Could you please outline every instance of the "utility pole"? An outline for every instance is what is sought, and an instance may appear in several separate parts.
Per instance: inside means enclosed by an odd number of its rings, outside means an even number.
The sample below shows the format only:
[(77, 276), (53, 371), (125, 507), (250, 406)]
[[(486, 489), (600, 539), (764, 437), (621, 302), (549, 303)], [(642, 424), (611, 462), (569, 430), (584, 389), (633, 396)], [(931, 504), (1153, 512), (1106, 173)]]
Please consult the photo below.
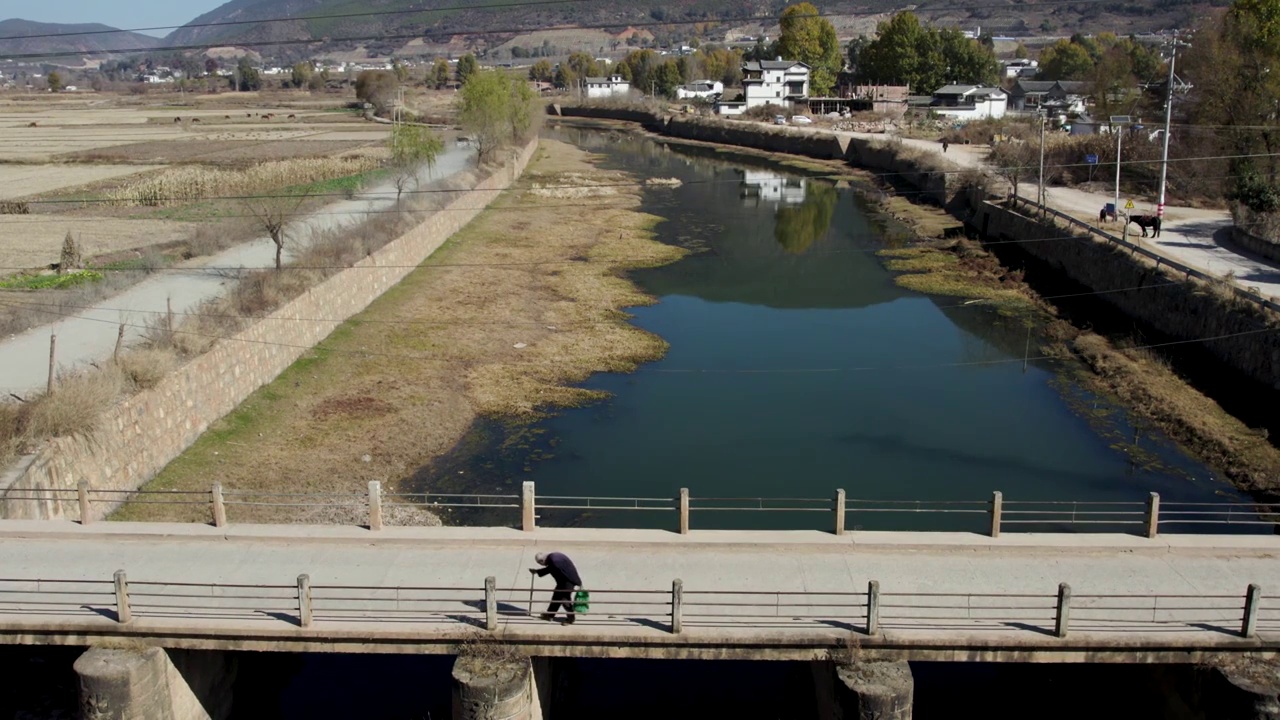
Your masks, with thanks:
[(1040, 119), (1040, 146), (1038, 180), (1038, 203), (1040, 207), (1039, 214), (1043, 217), (1044, 213), (1044, 209), (1047, 199), (1047, 195), (1044, 183), (1045, 140), (1045, 130), (1046, 118), (1045, 114), (1041, 114)]
[(1112, 127), (1117, 136), (1117, 148), (1114, 197), (1114, 202), (1113, 206), (1116, 218), (1118, 219), (1120, 214), (1120, 203), (1119, 205), (1121, 156), (1123, 133), (1123, 128), (1121, 123), (1116, 123), (1113, 117)]
[(1162, 158), (1159, 185), (1157, 213), (1157, 217), (1162, 218), (1164, 213), (1166, 194), (1166, 183), (1168, 156), (1170, 138), (1171, 116), (1175, 79), (1175, 67), (1177, 51), (1179, 44), (1186, 45), (1178, 40), (1178, 33), (1175, 29), (1171, 43), (1171, 53), (1166, 94), (1164, 131), (1162, 141)]

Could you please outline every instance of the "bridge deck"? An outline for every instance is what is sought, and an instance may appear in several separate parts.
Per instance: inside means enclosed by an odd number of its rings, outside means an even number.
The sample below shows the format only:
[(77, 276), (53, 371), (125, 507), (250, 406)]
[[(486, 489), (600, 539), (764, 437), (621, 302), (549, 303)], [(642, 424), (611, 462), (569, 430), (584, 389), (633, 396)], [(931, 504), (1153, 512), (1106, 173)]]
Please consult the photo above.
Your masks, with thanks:
[[(350, 528), (238, 526), (220, 530), (201, 526), (104, 523), (83, 527), (63, 523), (0, 521), (0, 642), (81, 644), (122, 635), (167, 646), (362, 652), (451, 652), (456, 644), (494, 635), (549, 655), (820, 658), (831, 648), (917, 659), (1188, 661), (1213, 652), (1265, 652), (1280, 648), (1280, 601), (1265, 598), (1267, 588), (1280, 588), (1280, 536), (1142, 538), (1092, 535), (1021, 536), (993, 539), (967, 535), (927, 534), (699, 533), (684, 537), (659, 531), (567, 530), (521, 533), (505, 529), (389, 528), (379, 533)], [(592, 594), (592, 611), (570, 628), (529, 617), (529, 573), (535, 551), (560, 549), (574, 557)], [(1254, 639), (1240, 637), (1246, 586), (1262, 585)], [(126, 570), (132, 621), (117, 623), (113, 572)], [(1061, 581), (1071, 585), (1069, 634), (1063, 639), (1053, 633)], [(485, 632), (484, 580), (496, 578), (498, 630)], [(297, 580), (302, 573), (310, 577), (312, 622), (301, 628)], [(879, 632), (868, 636), (868, 580), (879, 582)], [(672, 580), (683, 580), (682, 633), (672, 633)], [(534, 613), (546, 608), (549, 579), (539, 579)]]

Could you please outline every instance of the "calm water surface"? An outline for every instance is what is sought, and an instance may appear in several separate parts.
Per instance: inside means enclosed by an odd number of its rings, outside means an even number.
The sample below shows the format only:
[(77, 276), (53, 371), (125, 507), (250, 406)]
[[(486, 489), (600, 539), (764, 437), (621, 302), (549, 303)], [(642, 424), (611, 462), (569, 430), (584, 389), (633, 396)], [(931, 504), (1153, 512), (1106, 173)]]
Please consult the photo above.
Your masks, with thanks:
[[(685, 486), (697, 497), (831, 497), (838, 487), (859, 500), (983, 500), (999, 489), (1007, 500), (1135, 501), (1156, 490), (1164, 500), (1220, 500), (1241, 497), (1155, 430), (1137, 426), (1121, 409), (1080, 389), (1057, 362), (1032, 361), (1024, 368), (1027, 328), (978, 305), (917, 294), (898, 287), (875, 254), (886, 242), (853, 190), (762, 166), (751, 167), (684, 154), (644, 139), (590, 131), (562, 131), (565, 138), (606, 156), (605, 165), (648, 177), (679, 177), (682, 186), (646, 190), (645, 210), (666, 219), (656, 229), (658, 240), (694, 249), (692, 256), (669, 266), (632, 273), (633, 280), (660, 300), (655, 306), (632, 309), (635, 324), (668, 340), (669, 354), (629, 375), (599, 374), (584, 385), (611, 393), (608, 401), (563, 412), (525, 429), (480, 426), (453, 457), (423, 470), (419, 480), (465, 477), (470, 486), (509, 492), (523, 480), (535, 480), (539, 495), (653, 497), (670, 498)], [(829, 527), (829, 513), (756, 513), (695, 511), (695, 527)], [(851, 528), (982, 528), (983, 515), (855, 513)], [(671, 526), (672, 514), (597, 511), (587, 515), (546, 510), (543, 521), (606, 526)]]

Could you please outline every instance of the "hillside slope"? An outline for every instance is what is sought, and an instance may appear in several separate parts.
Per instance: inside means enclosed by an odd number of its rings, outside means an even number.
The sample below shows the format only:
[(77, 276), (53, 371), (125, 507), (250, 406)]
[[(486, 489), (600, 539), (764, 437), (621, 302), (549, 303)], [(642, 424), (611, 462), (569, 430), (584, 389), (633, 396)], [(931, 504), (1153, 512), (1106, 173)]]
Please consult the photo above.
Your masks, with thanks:
[[(43, 53), (65, 53), (69, 55), (98, 54), (108, 53), (121, 49), (154, 47), (161, 44), (161, 39), (135, 33), (120, 31), (102, 24), (72, 24), (42, 23), (18, 19), (0, 20), (0, 55)], [(57, 35), (67, 35), (67, 37), (28, 37), (34, 35), (38, 36)], [(75, 33), (105, 33), (84, 35)]]
[[(604, 25), (615, 33), (629, 26), (644, 27), (658, 35), (676, 33), (683, 36), (696, 21), (722, 28), (758, 26), (765, 29), (777, 23), (746, 22), (749, 17), (776, 16), (788, 3), (778, 0), (669, 0), (665, 2), (637, 3), (627, 0), (567, 0), (561, 4), (543, 0), (231, 0), (188, 24), (237, 23), (212, 27), (179, 27), (165, 41), (171, 44), (234, 44), (238, 45), (312, 39), (323, 41), (328, 49), (361, 45), (392, 51), (405, 45), (405, 35), (428, 35), (438, 43), (450, 36), (485, 35), (483, 46), (493, 47), (529, 31), (542, 28)], [(1077, 4), (1040, 3), (1017, 0), (996, 0), (967, 6), (944, 3), (928, 4), (914, 8), (925, 20), (945, 26), (987, 30), (998, 34), (1031, 35), (1112, 32), (1127, 34), (1188, 27), (1226, 0), (1137, 0), (1106, 2), (1083, 0)], [(842, 38), (862, 33), (876, 16), (903, 8), (898, 0), (837, 0), (817, 3), (823, 13), (840, 13), (831, 18)], [(386, 38), (386, 42), (342, 42), (343, 38)], [(258, 22), (263, 20), (306, 16), (314, 19), (279, 22)], [(320, 17), (363, 13), (385, 13), (346, 17)]]

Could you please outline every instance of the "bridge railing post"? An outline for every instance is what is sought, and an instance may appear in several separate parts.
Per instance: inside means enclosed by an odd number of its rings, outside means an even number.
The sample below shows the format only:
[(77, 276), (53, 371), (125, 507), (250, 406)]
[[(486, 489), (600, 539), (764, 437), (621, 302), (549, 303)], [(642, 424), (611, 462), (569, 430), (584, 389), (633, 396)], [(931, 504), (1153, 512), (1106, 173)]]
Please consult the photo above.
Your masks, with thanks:
[(535, 483), (532, 481), (524, 481), (522, 485), (521, 504), (521, 518), (522, 530), (526, 532), (533, 532), (536, 528), (536, 523), (535, 504), (536, 500), (535, 491)]
[(1147, 502), (1145, 520), (1145, 530), (1147, 538), (1156, 538), (1158, 534), (1160, 503), (1160, 498), (1159, 494), (1155, 492), (1150, 492)]
[(679, 530), (680, 534), (688, 534), (690, 527), (690, 503), (689, 490), (686, 488), (681, 488), (679, 492), (678, 502), (679, 520)]
[(114, 587), (116, 599), (116, 609), (117, 621), (120, 623), (127, 623), (131, 621), (132, 617), (128, 589), (127, 578), (124, 570), (117, 570), (114, 575)]
[(485, 626), (487, 631), (496, 631), (498, 626), (497, 619), (496, 577), (492, 576), (485, 577), (484, 590), (485, 614)]
[(672, 585), (671, 608), (671, 632), (674, 634), (679, 634), (683, 632), (682, 617), (683, 593), (683, 584), (681, 579), (674, 579)]
[(1067, 583), (1060, 583), (1058, 591), (1055, 624), (1055, 636), (1059, 638), (1066, 638), (1069, 628), (1071, 589)]
[(1257, 619), (1261, 600), (1261, 587), (1256, 584), (1250, 584), (1247, 588), (1243, 613), (1241, 632), (1243, 638), (1254, 638), (1256, 634)]
[(300, 574), (297, 579), (298, 618), (301, 627), (308, 627), (312, 624), (313, 616), (312, 597), (309, 574)]
[(87, 481), (80, 481), (77, 485), (77, 492), (80, 516), (79, 520), (81, 525), (89, 525), (92, 521), (92, 517), (89, 499), (89, 485)]
[(867, 603), (867, 623), (866, 630), (868, 635), (871, 636), (878, 634), (879, 629), (880, 599), (879, 595), (880, 590), (878, 581), (873, 580), (868, 582)]
[(834, 501), (835, 519), (835, 535), (840, 536), (845, 533), (846, 507), (846, 494), (844, 489), (837, 489)]
[(994, 491), (992, 495), (990, 521), (990, 536), (994, 538), (999, 537), (1001, 529), (1002, 503), (1002, 492), (998, 491)]
[(222, 485), (219, 481), (213, 484), (211, 491), (213, 523), (215, 527), (223, 527), (227, 524), (226, 511)]
[(379, 481), (370, 481), (368, 484), (368, 503), (369, 507), (368, 526), (371, 531), (381, 531), (383, 528), (383, 521), (381, 499), (381, 486)]

